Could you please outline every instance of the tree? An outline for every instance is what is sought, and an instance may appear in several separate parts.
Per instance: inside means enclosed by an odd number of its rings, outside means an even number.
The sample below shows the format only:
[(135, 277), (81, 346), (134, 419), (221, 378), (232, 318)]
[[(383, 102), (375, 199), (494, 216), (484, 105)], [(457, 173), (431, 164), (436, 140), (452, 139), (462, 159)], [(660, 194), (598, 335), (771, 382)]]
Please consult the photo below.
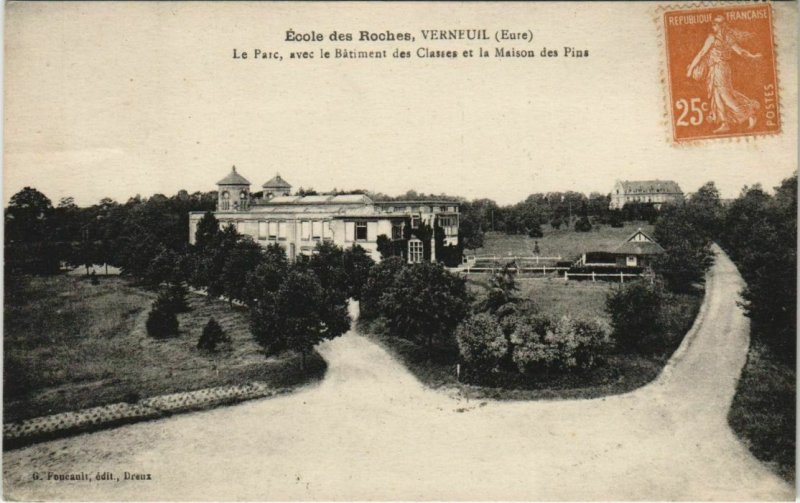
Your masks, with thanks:
[(705, 184), (692, 194), (686, 204), (690, 209), (694, 224), (698, 231), (709, 239), (718, 239), (720, 235), (724, 214), (724, 210), (721, 203), (719, 191), (716, 187), (714, 183), (710, 181)]
[(249, 303), (253, 300), (248, 298), (250, 291), (246, 279), (248, 273), (255, 270), (265, 259), (263, 248), (250, 237), (240, 235), (224, 258), (224, 263), (221, 271), (222, 291), (230, 303), (235, 300)]
[(251, 307), (258, 303), (260, 299), (269, 298), (277, 292), (288, 270), (289, 265), (285, 251), (282, 246), (276, 243), (271, 243), (264, 251), (262, 260), (253, 270), (246, 273), (244, 280), (246, 291), (244, 295), (244, 302)]
[(195, 246), (198, 250), (203, 251), (208, 248), (216, 245), (217, 243), (220, 232), (220, 223), (211, 211), (205, 213), (203, 217), (198, 222), (195, 235)]
[(592, 225), (589, 220), (587, 216), (581, 216), (575, 223), (575, 231), (580, 232), (586, 232), (591, 231)]
[(752, 319), (753, 337), (766, 343), (775, 355), (792, 365), (795, 359), (797, 302), (796, 278), (797, 272), (797, 175), (783, 181), (780, 186), (775, 188), (775, 195), (771, 196), (764, 192), (760, 186), (746, 187), (728, 209), (722, 234), (723, 245), (737, 264), (746, 282), (743, 293), (745, 313)]
[(385, 234), (379, 234), (376, 239), (376, 245), (377, 249), (381, 256), (381, 259), (386, 259), (390, 257), (394, 256), (394, 247), (391, 239)]
[[(226, 277), (224, 273), (225, 266), (232, 251), (237, 247), (241, 237), (232, 225), (228, 225), (216, 235), (213, 243), (206, 243), (200, 248), (195, 248), (193, 256), (193, 266), (192, 281), (195, 286), (206, 289), (207, 294), (211, 297), (218, 297), (225, 294), (226, 288)], [(244, 275), (239, 279), (244, 282)]]
[(26, 187), (11, 197), (9, 205), (5, 212), (5, 254), (6, 270), (10, 272), (17, 270), (35, 273), (54, 273), (58, 271), (60, 266), (60, 260), (64, 258), (65, 252), (54, 240), (52, 213), (53, 214), (52, 202), (42, 193), (32, 187)]
[(189, 307), (186, 298), (188, 292), (186, 288), (183, 284), (178, 283), (165, 286), (162, 290), (160, 303), (167, 309), (173, 312), (178, 313), (189, 312)]
[(49, 219), (52, 215), (53, 207), (50, 199), (33, 187), (25, 187), (11, 197), (6, 211), (5, 224), (5, 236), (6, 242), (13, 241), (31, 242), (42, 241), (48, 237), (49, 229)]
[(438, 264), (424, 262), (403, 267), (396, 276), (392, 284), (380, 298), (380, 312), (387, 320), (392, 335), (419, 341), (426, 346), (430, 358), (435, 340), (451, 339), (453, 332), (466, 315), (468, 308), (468, 298), (464, 279), (451, 274)]
[(403, 260), (399, 257), (390, 257), (383, 260), (371, 268), (369, 274), (367, 281), (362, 290), (360, 305), (360, 319), (365, 320), (370, 320), (375, 318), (381, 314), (381, 299), (383, 295), (393, 284), (402, 269), (407, 266)]
[(473, 249), (482, 248), (484, 241), (484, 230), (489, 227), (482, 220), (482, 215), (480, 207), (476, 207), (473, 203), (467, 202), (462, 202), (460, 206), (459, 223), (459, 241), (465, 249)]
[(618, 228), (623, 228), (624, 224), (622, 213), (620, 210), (611, 210), (609, 214), (608, 220), (611, 227)]
[(146, 329), (149, 336), (160, 339), (176, 336), (178, 333), (178, 322), (177, 317), (170, 300), (163, 293), (153, 303), (150, 312), (146, 321)]
[(230, 343), (230, 338), (215, 319), (211, 317), (203, 329), (201, 336), (198, 341), (197, 348), (204, 351), (211, 352), (216, 352), (219, 345)]
[(259, 303), (251, 319), (251, 327), (258, 341), (269, 351), (281, 347), (299, 352), (301, 356), (301, 366), (305, 370), (306, 357), (317, 343), (342, 335), (349, 329), (350, 321), (345, 296), (324, 291), (320, 281), (311, 270), (292, 269), (288, 274), (271, 301)]
[(532, 238), (536, 238), (543, 237), (543, 232), (541, 226), (538, 221), (530, 225), (532, 226), (528, 228), (528, 236)]
[(654, 261), (653, 267), (655, 271), (664, 277), (670, 290), (676, 292), (693, 292), (695, 284), (701, 284), (704, 280), (705, 273), (713, 262), (713, 253), (710, 247), (710, 238), (695, 222), (693, 211), (689, 206), (665, 206), (656, 223), (654, 234), (654, 239), (665, 249), (666, 253), (657, 257)]
[(337, 290), (343, 293), (348, 293), (348, 279), (345, 271), (344, 262), (344, 252), (342, 248), (332, 243), (323, 241), (316, 244), (314, 252), (308, 261), (308, 268), (315, 273), (324, 291), (332, 291)]
[(486, 313), (480, 313), (468, 318), (456, 328), (456, 337), (461, 357), (472, 372), (482, 377), (487, 377), (499, 371), (501, 363), (509, 351), (509, 344), (498, 321), (493, 315)]
[(369, 277), (369, 273), (371, 269), (375, 264), (374, 260), (368, 255), (365, 249), (358, 245), (354, 245), (344, 250), (343, 255), (343, 264), (347, 288), (347, 295), (356, 300), (360, 300), (363, 289)]
[(634, 281), (617, 286), (609, 292), (606, 301), (606, 309), (610, 316), (615, 340), (620, 348), (641, 351), (652, 351), (660, 349), (661, 325), (659, 321), (661, 307), (665, 300), (665, 294), (659, 282), (651, 283), (644, 281)]
[(173, 250), (167, 248), (162, 245), (158, 253), (151, 262), (148, 267), (145, 274), (145, 280), (149, 285), (154, 287), (164, 283), (172, 285), (178, 285), (183, 283), (186, 279), (183, 266), (184, 256), (179, 254)]
[(490, 279), (489, 288), (485, 301), (484, 308), (487, 311), (494, 314), (500, 307), (509, 303), (516, 302), (518, 299), (516, 295), (518, 291), (515, 275), (515, 265), (509, 263), (504, 265), (502, 269), (494, 273)]

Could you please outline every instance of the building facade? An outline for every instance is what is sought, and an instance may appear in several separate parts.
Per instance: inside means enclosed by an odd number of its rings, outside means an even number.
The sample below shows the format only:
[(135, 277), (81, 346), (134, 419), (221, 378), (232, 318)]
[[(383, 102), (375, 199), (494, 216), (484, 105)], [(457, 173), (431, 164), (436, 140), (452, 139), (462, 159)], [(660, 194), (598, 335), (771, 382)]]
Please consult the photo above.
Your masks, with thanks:
[(609, 209), (614, 210), (622, 209), (624, 205), (629, 203), (652, 204), (659, 209), (663, 203), (679, 203), (683, 201), (684, 195), (677, 183), (673, 181), (652, 180), (648, 181), (621, 181), (617, 180), (611, 193), (611, 199), (609, 205)]
[[(377, 261), (381, 256), (378, 250), (378, 237), (384, 235), (408, 262), (437, 261), (433, 233), (422, 233), (423, 229), (440, 227), (444, 237), (444, 246), (458, 247), (459, 204), (457, 200), (375, 201), (363, 194), (298, 196), (291, 194), (291, 185), (278, 175), (263, 185), (262, 197), (253, 197), (250, 191), (250, 182), (239, 174), (234, 167), (228, 175), (218, 182), (218, 205), (214, 213), (221, 226), (234, 225), (240, 234), (247, 235), (264, 246), (277, 242), (285, 249), (290, 260), (301, 254), (311, 254), (317, 243), (325, 241), (344, 247), (360, 245)], [(205, 212), (191, 212), (189, 222), (190, 243), (194, 243), (197, 226)]]

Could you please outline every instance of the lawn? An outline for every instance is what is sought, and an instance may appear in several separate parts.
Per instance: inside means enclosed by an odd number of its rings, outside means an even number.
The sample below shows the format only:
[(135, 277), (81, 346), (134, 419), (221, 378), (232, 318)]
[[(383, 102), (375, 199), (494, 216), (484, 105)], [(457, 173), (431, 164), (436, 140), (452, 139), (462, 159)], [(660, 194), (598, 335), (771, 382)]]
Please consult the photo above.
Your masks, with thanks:
[[(246, 311), (242, 308), (230, 307), (225, 303), (190, 293), (187, 299), (191, 311), (179, 315), (180, 336), (166, 340), (155, 340), (147, 336), (145, 329), (146, 316), (155, 294), (132, 286), (124, 278), (98, 276), (98, 285), (77, 276), (59, 275), (47, 277), (23, 277), (7, 294), (4, 306), (4, 421), (11, 421), (122, 401), (130, 401), (161, 394), (257, 380), (278, 387), (289, 387), (323, 376), (325, 363), (317, 354), (311, 358), (308, 376), (299, 371), (299, 356), (286, 354), (266, 359), (249, 332)], [(203, 327), (212, 315), (232, 339), (231, 350), (211, 356), (195, 348)]]
[[(606, 356), (605, 363), (591, 370), (532, 377), (509, 373), (503, 377), (503, 385), (497, 387), (462, 385), (457, 379), (458, 350), (454, 342), (438, 347), (429, 361), (425, 348), (411, 341), (385, 335), (379, 324), (360, 323), (360, 331), (368, 335), (401, 360), (420, 381), (433, 388), (461, 388), (472, 398), (487, 398), (509, 400), (592, 398), (628, 392), (650, 382), (658, 375), (693, 323), (702, 301), (702, 295), (674, 295), (666, 309), (666, 350), (657, 354), (642, 354), (613, 351)], [(569, 282), (553, 278), (518, 280), (519, 297), (533, 300), (537, 311), (555, 319), (565, 315), (583, 318), (596, 318), (607, 324), (610, 318), (605, 310), (606, 294), (616, 285), (609, 283)], [(488, 285), (488, 275), (471, 275), (468, 280), (468, 290), (479, 299)]]
[[(616, 284), (607, 282), (566, 281), (552, 276), (551, 278), (517, 278), (517, 285), (519, 289), (518, 294), (521, 298), (531, 300), (541, 313), (556, 318), (566, 315), (574, 316), (579, 315), (585, 318), (598, 318), (609, 323), (609, 317), (605, 309), (605, 300), (608, 293)], [(489, 274), (471, 274), (467, 279), (468, 290), (475, 296), (485, 295), (490, 276)]]
[(534, 242), (538, 243), (539, 255), (545, 257), (559, 257), (563, 260), (573, 260), (586, 251), (612, 251), (639, 228), (652, 236), (653, 226), (645, 222), (628, 222), (621, 228), (616, 228), (606, 225), (595, 225), (591, 231), (585, 232), (579, 232), (563, 227), (557, 230), (547, 225), (542, 226), (544, 236), (540, 238), (533, 238), (523, 235), (509, 235), (499, 232), (486, 232), (484, 239), (484, 247), (474, 250), (469, 250), (467, 255), (490, 256), (533, 256)]
[(796, 377), (795, 368), (777, 360), (763, 343), (753, 338), (746, 363), (741, 376), (728, 418), (730, 426), (748, 446), (754, 455), (771, 466), (778, 474), (791, 483), (795, 483), (796, 395)]

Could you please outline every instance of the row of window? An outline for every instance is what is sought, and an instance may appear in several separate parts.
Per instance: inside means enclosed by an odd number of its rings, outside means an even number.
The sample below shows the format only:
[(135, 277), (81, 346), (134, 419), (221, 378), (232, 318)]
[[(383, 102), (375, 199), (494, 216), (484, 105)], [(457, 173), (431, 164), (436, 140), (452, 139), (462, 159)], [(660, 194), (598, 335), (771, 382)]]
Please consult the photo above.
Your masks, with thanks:
[[(378, 223), (373, 221), (345, 221), (345, 242), (376, 241), (378, 233)], [(333, 234), (330, 228), (330, 221), (301, 221), (299, 226), (300, 240), (308, 241), (333, 238)], [(286, 240), (288, 236), (288, 226), (295, 223), (286, 221), (258, 221), (258, 231), (257, 236), (259, 240)], [(457, 217), (440, 217), (439, 222), (448, 236), (457, 234)], [(396, 223), (392, 225), (391, 236), (393, 240), (403, 239), (403, 223)], [(412, 229), (418, 228), (421, 221), (420, 216), (414, 214), (411, 218), (411, 225)], [(244, 233), (245, 221), (236, 221), (237, 232)], [(234, 222), (222, 221), (220, 225), (224, 226)]]
[[(285, 221), (258, 221), (258, 227), (257, 238), (260, 240), (285, 240), (288, 236), (288, 226), (293, 224)], [(300, 225), (300, 235), (301, 239), (306, 241), (332, 238), (332, 233), (329, 226), (329, 221), (302, 221)], [(238, 232), (244, 234), (245, 221), (237, 221), (233, 222), (221, 221), (221, 228), (231, 223), (235, 224)]]
[(454, 213), (458, 211), (458, 206), (389, 206), (384, 206), (386, 213), (410, 213), (415, 212), (424, 213), (445, 212)]

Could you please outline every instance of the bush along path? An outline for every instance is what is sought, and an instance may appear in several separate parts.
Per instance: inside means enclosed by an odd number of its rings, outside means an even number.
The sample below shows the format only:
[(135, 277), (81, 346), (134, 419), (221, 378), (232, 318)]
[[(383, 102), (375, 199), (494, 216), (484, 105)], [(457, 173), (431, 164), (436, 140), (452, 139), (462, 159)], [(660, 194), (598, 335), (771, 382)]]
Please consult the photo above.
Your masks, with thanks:
[(104, 429), (130, 423), (163, 417), (178, 413), (207, 409), (258, 398), (272, 397), (290, 392), (292, 388), (275, 388), (261, 382), (251, 382), (240, 385), (223, 386), (157, 396), (140, 400), (134, 403), (117, 403), (8, 423), (3, 424), (3, 449), (11, 449), (37, 442), (76, 434)]

